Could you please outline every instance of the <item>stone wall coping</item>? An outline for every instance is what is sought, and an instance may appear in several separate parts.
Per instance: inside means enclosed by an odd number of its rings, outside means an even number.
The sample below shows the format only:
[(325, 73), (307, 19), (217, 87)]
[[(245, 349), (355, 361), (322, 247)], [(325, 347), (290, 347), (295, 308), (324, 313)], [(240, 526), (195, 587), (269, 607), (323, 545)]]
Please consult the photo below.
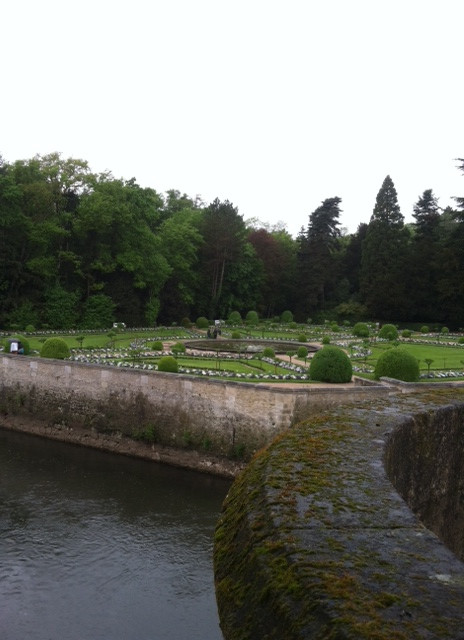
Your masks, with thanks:
[(438, 538), (421, 523), (395, 489), (386, 472), (384, 461), (391, 435), (401, 428), (434, 421), (434, 415), (448, 415), (462, 426), (464, 418), (464, 389), (442, 389), (420, 393), (375, 399), (363, 404), (346, 405), (303, 421), (279, 437), (256, 457), (234, 483), (226, 499), (216, 532), (214, 554), (216, 589), (221, 625), (226, 640), (249, 638), (300, 640), (352, 639), (359, 640), (464, 639), (464, 565)]

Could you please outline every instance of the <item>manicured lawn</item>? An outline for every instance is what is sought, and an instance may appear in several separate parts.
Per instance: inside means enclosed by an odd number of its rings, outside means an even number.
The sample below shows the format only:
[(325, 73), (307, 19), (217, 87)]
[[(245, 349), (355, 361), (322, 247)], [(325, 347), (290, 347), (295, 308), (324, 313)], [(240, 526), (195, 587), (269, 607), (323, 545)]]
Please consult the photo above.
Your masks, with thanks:
[[(149, 350), (154, 341), (171, 342), (180, 342), (194, 339), (202, 335), (194, 328), (190, 331), (180, 327), (160, 327), (151, 329), (114, 331), (110, 330), (101, 333), (85, 332), (63, 333), (61, 336), (72, 350), (82, 349), (90, 354), (97, 349), (115, 350), (118, 360), (123, 359), (133, 364), (143, 362), (138, 356), (137, 349)], [(297, 341), (300, 335), (304, 334), (308, 342), (321, 342), (323, 334), (330, 334), (331, 343), (339, 341), (348, 353), (351, 344), (360, 344), (360, 340), (348, 335), (349, 329), (344, 327), (339, 334), (331, 332), (328, 326), (307, 326), (299, 325), (296, 329), (284, 326), (274, 328), (224, 327), (222, 336), (230, 341), (230, 335), (233, 330), (239, 330), (243, 339), (248, 338), (291, 341)], [(418, 359), (421, 373), (444, 371), (460, 372), (464, 370), (464, 346), (457, 344), (453, 346), (436, 344), (437, 338), (432, 336), (429, 340), (419, 344), (411, 342), (401, 342), (400, 346)], [(290, 370), (263, 361), (258, 358), (248, 359), (187, 357), (179, 353), (178, 362), (183, 368), (228, 372), (245, 375), (251, 373), (277, 375), (288, 375)], [(372, 354), (365, 358), (353, 358), (353, 365), (366, 365), (373, 369), (380, 354), (392, 346), (388, 343), (371, 341), (368, 346)], [(32, 351), (39, 352), (44, 340), (52, 334), (26, 336)], [(155, 364), (158, 359), (153, 357), (143, 359), (144, 364)], [(428, 337), (414, 333), (413, 337), (422, 341)], [(372, 373), (360, 374), (372, 378)], [(76, 337), (83, 336), (82, 344)], [(453, 339), (446, 336), (447, 343)], [(220, 339), (216, 345), (220, 349)], [(137, 345), (132, 351), (131, 346)], [(431, 361), (428, 366), (426, 359)]]
[[(439, 370), (464, 370), (464, 347), (458, 347), (441, 346), (437, 345), (401, 343), (401, 348), (410, 353), (419, 361), (419, 365), (421, 372), (427, 372), (428, 366), (425, 359), (429, 359), (433, 361), (430, 366), (430, 371)], [(387, 343), (369, 345), (373, 355), (367, 359), (367, 363), (374, 366), (380, 354), (390, 347)]]
[[(72, 349), (80, 348), (80, 342), (76, 337), (84, 336), (82, 343), (83, 349), (100, 349), (109, 348), (113, 343), (115, 349), (129, 348), (131, 343), (138, 340), (147, 340), (151, 341), (160, 340), (180, 340), (191, 338), (192, 334), (181, 327), (167, 328), (163, 328), (140, 331), (124, 331), (116, 334), (111, 338), (108, 335), (110, 331), (99, 333), (81, 333), (77, 332), (71, 336), (67, 333), (60, 334), (53, 334), (64, 339), (68, 346)], [(44, 340), (51, 335), (36, 335), (32, 336), (27, 336), (31, 350), (40, 351)]]

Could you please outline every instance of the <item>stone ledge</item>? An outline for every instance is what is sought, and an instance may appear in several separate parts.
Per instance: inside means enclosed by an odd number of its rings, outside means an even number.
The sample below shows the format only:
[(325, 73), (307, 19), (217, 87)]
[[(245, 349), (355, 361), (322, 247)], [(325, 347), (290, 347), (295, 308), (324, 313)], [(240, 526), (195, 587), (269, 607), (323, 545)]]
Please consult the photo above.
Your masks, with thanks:
[[(255, 458), (231, 488), (216, 530), (214, 554), (216, 589), (221, 625), (226, 640), (251, 638), (288, 640), (303, 639), (404, 640), (442, 638), (464, 639), (464, 564), (417, 517), (392, 485), (384, 465), (384, 458), (396, 457), (395, 474), (400, 468), (404, 449), (388, 450), (399, 429), (406, 433), (410, 427), (429, 428), (439, 413), (442, 431), (451, 420), (460, 434), (459, 447), (464, 448), (464, 390), (428, 390), (419, 394), (374, 400), (364, 405), (345, 406), (302, 422), (279, 437)], [(463, 510), (463, 475), (454, 482), (458, 492), (455, 502)], [(433, 456), (447, 438), (428, 447), (426, 455)]]

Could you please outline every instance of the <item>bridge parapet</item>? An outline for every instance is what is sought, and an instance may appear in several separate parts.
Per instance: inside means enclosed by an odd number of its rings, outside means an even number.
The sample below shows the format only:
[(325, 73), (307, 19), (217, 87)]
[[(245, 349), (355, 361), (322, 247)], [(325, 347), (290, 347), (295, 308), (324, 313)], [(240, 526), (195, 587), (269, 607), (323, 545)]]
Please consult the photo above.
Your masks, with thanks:
[(235, 482), (227, 498), (216, 532), (214, 557), (217, 598), (222, 629), (226, 640), (247, 638), (403, 640), (441, 638), (464, 639), (464, 566), (463, 561), (464, 513), (464, 390), (454, 389), (397, 396), (339, 408), (303, 421), (276, 439), (268, 448), (261, 452)]

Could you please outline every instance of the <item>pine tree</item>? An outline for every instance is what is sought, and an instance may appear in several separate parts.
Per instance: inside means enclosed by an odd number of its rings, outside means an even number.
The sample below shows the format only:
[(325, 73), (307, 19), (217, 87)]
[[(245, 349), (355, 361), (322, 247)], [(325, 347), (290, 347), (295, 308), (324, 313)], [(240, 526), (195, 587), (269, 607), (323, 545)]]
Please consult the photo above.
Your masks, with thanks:
[[(458, 214), (458, 218), (464, 221), (464, 197), (454, 197), (454, 200), (457, 202), (459, 210)], [(464, 174), (464, 158), (460, 158), (456, 159), (461, 163), (458, 167)]]
[(406, 266), (407, 262), (407, 249), (409, 233), (404, 226), (404, 219), (398, 203), (396, 190), (390, 176), (387, 175), (378, 193), (375, 205), (362, 247), (361, 283), (361, 298), (372, 317), (384, 320), (396, 320), (407, 319), (411, 311), (408, 294)]
[(310, 216), (306, 234), (302, 233), (298, 236), (299, 250), (300, 306), (301, 310), (306, 313), (326, 308), (328, 298), (336, 282), (337, 270), (336, 252), (338, 245), (338, 239), (340, 235), (339, 222), (341, 198), (333, 197), (325, 200)]
[(437, 315), (437, 282), (440, 269), (439, 262), (438, 227), (440, 223), (440, 209), (438, 202), (431, 189), (426, 189), (419, 198), (413, 209), (413, 216), (415, 220), (413, 242), (409, 254), (409, 272), (411, 280), (411, 295), (414, 302), (413, 307), (415, 315), (410, 318), (419, 322), (430, 322), (438, 320)]

